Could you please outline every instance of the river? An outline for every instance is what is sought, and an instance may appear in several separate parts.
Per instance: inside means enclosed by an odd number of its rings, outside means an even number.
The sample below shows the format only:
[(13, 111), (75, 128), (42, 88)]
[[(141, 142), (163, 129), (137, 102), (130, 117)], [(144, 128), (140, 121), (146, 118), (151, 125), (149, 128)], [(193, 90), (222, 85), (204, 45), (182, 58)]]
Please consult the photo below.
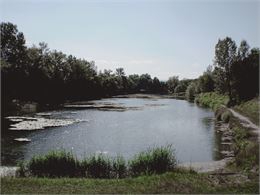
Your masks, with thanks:
[[(91, 154), (102, 153), (111, 156), (121, 155), (128, 159), (140, 152), (152, 147), (159, 146), (171, 145), (175, 150), (176, 157), (179, 162), (207, 162), (218, 160), (218, 137), (214, 129), (214, 114), (211, 110), (199, 107), (193, 103), (181, 100), (166, 98), (110, 98), (90, 102), (70, 105), (63, 109), (26, 115), (29, 119), (10, 117), (5, 120), (12, 121), (13, 126), (6, 126), (1, 140), (2, 146), (1, 151), (2, 161), (2, 165), (14, 165), (21, 160), (29, 160), (32, 156), (44, 154), (52, 150), (63, 150), (70, 151), (79, 158), (83, 158)], [(26, 130), (27, 126), (21, 125), (21, 121), (35, 121), (36, 119), (40, 121), (49, 120), (56, 120), (73, 121), (54, 127), (50, 127)], [(16, 138), (25, 138), (27, 139), (17, 141)]]

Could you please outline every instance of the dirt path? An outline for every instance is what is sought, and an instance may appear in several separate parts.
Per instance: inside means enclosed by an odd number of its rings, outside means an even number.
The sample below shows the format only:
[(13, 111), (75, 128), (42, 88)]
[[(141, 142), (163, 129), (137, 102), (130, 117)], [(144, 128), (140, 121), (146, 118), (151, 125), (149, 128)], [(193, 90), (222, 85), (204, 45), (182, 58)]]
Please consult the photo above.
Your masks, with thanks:
[(251, 130), (259, 136), (260, 132), (260, 130), (259, 126), (255, 125), (254, 123), (250, 121), (250, 119), (246, 117), (241, 114), (230, 108), (229, 109), (234, 116), (235, 117), (239, 119), (242, 126), (246, 127), (244, 128), (248, 128), (253, 129)]

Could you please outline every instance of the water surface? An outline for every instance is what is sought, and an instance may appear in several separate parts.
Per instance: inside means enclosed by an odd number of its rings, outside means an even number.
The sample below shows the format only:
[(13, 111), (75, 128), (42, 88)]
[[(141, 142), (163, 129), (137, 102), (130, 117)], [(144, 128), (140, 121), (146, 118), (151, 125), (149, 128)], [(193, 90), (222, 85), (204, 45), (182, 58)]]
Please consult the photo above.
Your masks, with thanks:
[[(14, 165), (20, 160), (28, 160), (34, 155), (44, 154), (52, 150), (57, 150), (64, 149), (68, 151), (72, 151), (78, 158), (82, 158), (88, 154), (103, 153), (113, 156), (120, 155), (129, 158), (141, 151), (145, 150), (150, 147), (168, 145), (170, 143), (175, 150), (177, 159), (181, 162), (204, 162), (216, 160), (217, 156), (217, 143), (214, 128), (213, 112), (208, 109), (201, 108), (194, 104), (183, 100), (169, 99), (153, 99), (131, 98), (113, 98), (94, 101), (94, 103), (112, 103), (128, 107), (136, 107), (139, 109), (131, 109), (123, 111), (114, 110), (80, 109), (65, 109), (48, 112), (45, 117), (61, 119), (73, 119), (82, 121), (67, 126), (46, 128), (42, 130), (29, 131), (19, 130), (7, 130), (2, 136), (2, 165)], [(14, 138), (28, 138), (31, 142), (21, 143), (14, 140)]]

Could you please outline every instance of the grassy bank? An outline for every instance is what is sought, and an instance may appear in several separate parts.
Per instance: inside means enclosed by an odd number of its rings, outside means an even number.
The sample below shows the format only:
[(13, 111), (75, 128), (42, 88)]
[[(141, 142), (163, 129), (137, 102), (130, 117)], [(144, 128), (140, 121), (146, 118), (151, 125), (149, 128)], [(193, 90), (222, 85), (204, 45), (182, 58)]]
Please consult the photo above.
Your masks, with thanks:
[(198, 95), (195, 99), (195, 101), (198, 105), (211, 108), (211, 109), (215, 111), (222, 105), (227, 105), (229, 98), (227, 96), (221, 95), (215, 92), (209, 92), (207, 93), (202, 93)]
[(11, 194), (12, 193), (22, 194), (27, 193), (46, 193), (50, 194), (59, 193), (65, 194), (96, 193), (107, 193), (105, 194), (116, 193), (123, 194), (130, 193), (144, 193), (148, 194), (161, 193), (220, 193), (231, 193), (235, 194), (240, 193), (258, 193), (258, 186), (256, 182), (235, 183), (228, 180), (224, 180), (220, 176), (216, 176), (205, 174), (199, 174), (181, 171), (182, 172), (169, 172), (161, 175), (143, 176), (135, 178), (119, 179), (90, 179), (68, 178), (51, 179), (49, 178), (3, 178), (2, 181), (1, 193)]
[(259, 98), (254, 98), (256, 99), (253, 99), (249, 101), (244, 102), (234, 107), (235, 110), (239, 112), (245, 116), (249, 117), (251, 121), (258, 125), (259, 125)]

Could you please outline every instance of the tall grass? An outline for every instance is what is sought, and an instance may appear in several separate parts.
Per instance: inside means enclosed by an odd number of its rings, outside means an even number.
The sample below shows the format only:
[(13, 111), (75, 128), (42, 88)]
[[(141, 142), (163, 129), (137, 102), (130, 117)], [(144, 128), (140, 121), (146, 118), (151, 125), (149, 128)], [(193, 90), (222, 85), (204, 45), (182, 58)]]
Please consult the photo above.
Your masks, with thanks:
[(53, 151), (44, 156), (36, 156), (31, 159), (28, 164), (28, 168), (31, 174), (35, 176), (46, 177), (73, 177), (78, 175), (79, 162), (74, 157), (71, 152), (59, 151)]
[(23, 176), (25, 171), (30, 175), (40, 177), (77, 177), (100, 178), (123, 178), (129, 176), (136, 176), (146, 174), (160, 174), (174, 169), (176, 165), (176, 160), (173, 151), (170, 146), (155, 148), (142, 152), (137, 155), (132, 159), (127, 162), (124, 158), (119, 156), (114, 158), (102, 155), (93, 155), (86, 158), (80, 161), (73, 156), (72, 153), (63, 151), (59, 152), (55, 151), (51, 152), (44, 156), (36, 156), (31, 159), (27, 164), (23, 165), (24, 166), (19, 169), (23, 172)]
[(165, 146), (167, 147), (163, 147), (152, 149), (150, 149), (135, 156), (134, 159), (129, 162), (129, 166), (131, 174), (135, 176), (137, 175), (144, 174), (160, 174), (174, 169), (176, 165), (176, 160), (172, 150), (170, 146)]

